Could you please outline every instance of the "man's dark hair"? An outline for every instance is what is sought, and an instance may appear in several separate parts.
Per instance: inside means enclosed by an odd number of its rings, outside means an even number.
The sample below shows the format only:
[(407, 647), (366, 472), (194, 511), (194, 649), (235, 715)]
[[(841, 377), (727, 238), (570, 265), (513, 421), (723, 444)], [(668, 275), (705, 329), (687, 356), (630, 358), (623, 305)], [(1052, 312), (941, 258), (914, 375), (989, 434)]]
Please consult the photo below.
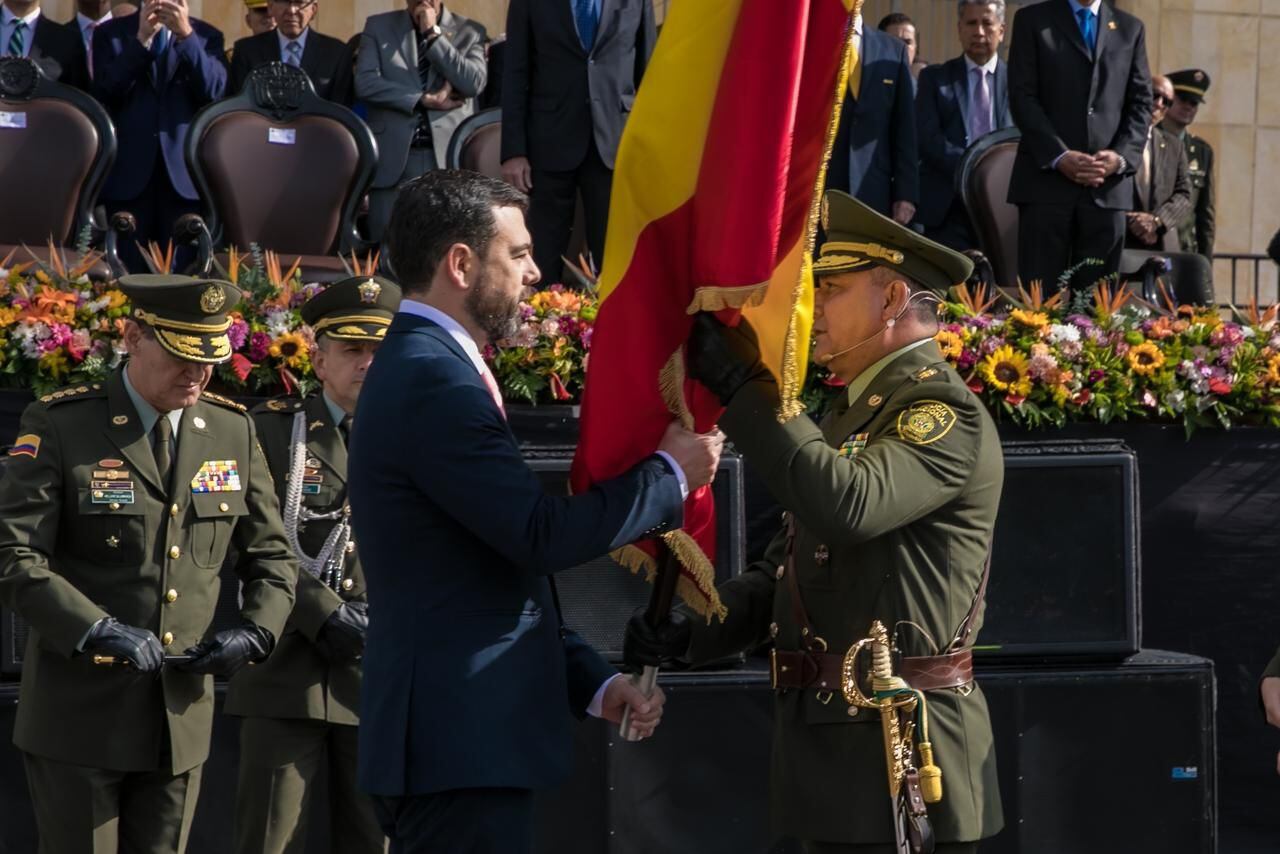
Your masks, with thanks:
[(903, 316), (911, 316), (921, 323), (937, 323), (940, 299), (937, 293), (921, 284), (912, 278), (890, 267), (878, 266), (872, 269), (872, 280), (876, 285), (885, 286), (898, 279), (907, 285), (908, 293), (906, 310)]
[(385, 241), (391, 265), (406, 295), (426, 293), (436, 270), (451, 246), (458, 243), (468, 246), (480, 257), (485, 257), (497, 231), (494, 207), (515, 207), (527, 213), (528, 197), (507, 183), (472, 172), (457, 170), (433, 170), (403, 185), (394, 203)]
[(883, 17), (876, 28), (881, 31), (886, 31), (890, 26), (907, 24), (914, 26), (914, 22), (907, 14), (900, 12), (894, 12)]

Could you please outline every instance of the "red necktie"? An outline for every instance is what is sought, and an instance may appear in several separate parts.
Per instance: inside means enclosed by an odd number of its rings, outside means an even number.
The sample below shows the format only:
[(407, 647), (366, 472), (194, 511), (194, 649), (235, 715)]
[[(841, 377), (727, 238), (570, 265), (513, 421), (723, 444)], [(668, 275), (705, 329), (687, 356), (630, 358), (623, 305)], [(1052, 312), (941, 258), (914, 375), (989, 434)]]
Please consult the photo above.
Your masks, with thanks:
[(496, 379), (486, 364), (480, 374), (496, 405), (505, 419), (506, 414), (501, 393)]

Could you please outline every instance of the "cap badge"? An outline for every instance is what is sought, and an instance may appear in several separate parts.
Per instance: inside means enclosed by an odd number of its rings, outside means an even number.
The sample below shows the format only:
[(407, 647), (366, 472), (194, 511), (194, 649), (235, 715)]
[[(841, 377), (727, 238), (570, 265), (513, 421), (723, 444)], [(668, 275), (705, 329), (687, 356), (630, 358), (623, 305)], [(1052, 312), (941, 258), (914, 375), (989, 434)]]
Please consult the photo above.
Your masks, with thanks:
[(828, 199), (824, 197), (821, 202), (820, 215), (821, 224), (824, 231), (829, 230), (829, 203)]
[(1204, 72), (1197, 70), (1194, 74), (1194, 79), (1199, 82), (1204, 80), (1205, 76)]
[(200, 307), (207, 314), (212, 314), (218, 312), (225, 304), (226, 300), (226, 296), (222, 288), (216, 285), (211, 285), (202, 292), (200, 299)]
[(362, 283), (358, 287), (361, 302), (367, 304), (371, 304), (375, 303), (383, 288), (371, 278)]

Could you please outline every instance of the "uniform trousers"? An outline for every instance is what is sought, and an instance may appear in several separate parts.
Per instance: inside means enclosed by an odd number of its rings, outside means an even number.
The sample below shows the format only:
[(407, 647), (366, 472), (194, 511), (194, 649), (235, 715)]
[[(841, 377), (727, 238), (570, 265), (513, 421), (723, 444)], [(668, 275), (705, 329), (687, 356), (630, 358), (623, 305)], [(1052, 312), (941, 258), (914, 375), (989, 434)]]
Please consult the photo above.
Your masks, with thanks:
[(39, 836), (38, 854), (181, 854), (185, 852), (200, 788), (202, 766), (175, 775), (168, 770), (169, 755), (165, 749), (158, 771), (124, 772), (82, 766), (24, 753), (24, 763)]
[(408, 151), (405, 167), (396, 183), (388, 187), (372, 187), (369, 192), (369, 209), (367, 219), (367, 225), (370, 240), (380, 244), (384, 239), (386, 229), (390, 221), (392, 209), (401, 184), (437, 168), (434, 146), (425, 146), (411, 146)]
[(1097, 259), (1103, 262), (1101, 267), (1093, 267), (1081, 273), (1088, 286), (1119, 270), (1126, 226), (1125, 211), (1099, 208), (1088, 193), (1081, 192), (1074, 204), (1019, 204), (1018, 245), (1018, 276), (1025, 287), (1036, 281), (1042, 283), (1046, 297), (1058, 290), (1057, 279), (1066, 270), (1086, 259)]
[[(809, 841), (804, 843), (805, 854), (897, 854), (895, 844), (855, 844), (816, 842)], [(975, 842), (967, 843), (938, 843), (934, 850), (934, 854), (977, 854), (979, 843)]]
[(541, 170), (536, 160), (531, 163), (532, 186), (528, 224), (533, 243), (534, 260), (542, 274), (542, 284), (547, 285), (563, 281), (562, 258), (570, 249), (569, 242), (574, 221), (577, 198), (581, 194), (586, 243), (598, 269), (602, 264), (613, 172), (601, 159), (593, 137), (582, 163), (572, 170)]
[(391, 839), (390, 854), (531, 854), (533, 798), (532, 790), (508, 788), (475, 788), (444, 791), (430, 794), (393, 797), (373, 796), (375, 811), (387, 836)]
[[(302, 854), (306, 849), (309, 814), (312, 809), (322, 809), (329, 829), (329, 850), (335, 854), (384, 854), (388, 843), (374, 814), (371, 799), (356, 788), (357, 727), (312, 720), (247, 717), (241, 721), (239, 778), (237, 792), (234, 852), (238, 854)], [(327, 771), (328, 803), (321, 804), (312, 798), (322, 771)]]

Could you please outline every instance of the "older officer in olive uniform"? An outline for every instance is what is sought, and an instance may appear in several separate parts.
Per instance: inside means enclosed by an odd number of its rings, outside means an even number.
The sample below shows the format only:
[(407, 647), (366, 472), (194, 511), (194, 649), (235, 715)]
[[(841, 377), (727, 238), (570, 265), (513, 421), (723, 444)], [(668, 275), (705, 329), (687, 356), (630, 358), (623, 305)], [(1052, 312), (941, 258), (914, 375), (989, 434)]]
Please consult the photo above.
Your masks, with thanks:
[[(296, 569), (252, 421), (240, 405), (203, 391), (215, 365), (231, 356), (226, 312), (240, 297), (228, 283), (177, 276), (132, 276), (119, 283), (133, 306), (123, 333), (130, 359), (103, 383), (84, 384), (54, 392), (27, 408), (0, 487), (0, 601), (30, 622), (14, 738), (24, 757), (43, 852), (182, 852), (196, 803), (202, 764), (208, 756), (214, 703), (213, 679), (268, 656), (293, 604)], [(210, 635), (223, 558), (232, 546), (241, 554), (242, 623)]]
[(331, 850), (337, 854), (384, 852), (387, 843), (367, 797), (356, 789), (356, 749), (361, 669), (367, 614), (365, 583), (347, 519), (347, 440), (362, 382), (402, 297), (398, 286), (381, 278), (357, 277), (333, 284), (303, 305), (302, 316), (318, 337), (313, 363), (324, 390), (304, 400), (276, 399), (257, 407), (253, 413), (282, 505), (287, 534), (301, 564), (295, 607), (278, 648), (266, 664), (240, 673), (229, 686), (226, 711), (243, 717), (235, 841), (237, 854), (292, 854), (306, 850), (307, 814), (321, 769), (328, 768), (327, 818)]
[(970, 852), (1002, 826), (990, 724), (983, 694), (972, 680), (970, 649), (978, 627), (986, 563), (1002, 484), (1003, 458), (994, 426), (984, 407), (940, 354), (935, 343), (937, 292), (965, 280), (972, 268), (967, 258), (919, 236), (840, 192), (826, 194), (823, 216), (827, 239), (816, 262), (815, 360), (849, 383), (847, 391), (819, 427), (803, 417), (777, 423), (778, 391), (746, 326), (731, 330), (701, 318), (687, 348), (689, 371), (727, 404), (719, 424), (788, 512), (789, 521), (760, 563), (718, 589), (730, 612), (725, 623), (706, 624), (678, 611), (656, 632), (637, 616), (628, 626), (627, 653), (630, 664), (655, 663), (670, 656), (701, 662), (774, 641), (775, 741), (772, 772), (773, 810), (778, 832), (803, 839), (809, 852), (895, 851), (879, 715), (849, 706), (840, 694), (842, 654), (879, 619), (906, 656), (900, 675), (927, 695), (934, 756), (944, 775), (944, 799), (928, 809), (940, 852)]
[(1181, 251), (1201, 254), (1212, 261), (1215, 232), (1215, 195), (1213, 169), (1214, 151), (1205, 140), (1190, 133), (1188, 129), (1193, 122), (1210, 86), (1210, 76), (1201, 69), (1186, 69), (1165, 75), (1173, 84), (1175, 96), (1174, 103), (1168, 108), (1163, 123), (1164, 129), (1182, 140), (1186, 149), (1191, 189), (1191, 200), (1194, 213), (1179, 228)]

